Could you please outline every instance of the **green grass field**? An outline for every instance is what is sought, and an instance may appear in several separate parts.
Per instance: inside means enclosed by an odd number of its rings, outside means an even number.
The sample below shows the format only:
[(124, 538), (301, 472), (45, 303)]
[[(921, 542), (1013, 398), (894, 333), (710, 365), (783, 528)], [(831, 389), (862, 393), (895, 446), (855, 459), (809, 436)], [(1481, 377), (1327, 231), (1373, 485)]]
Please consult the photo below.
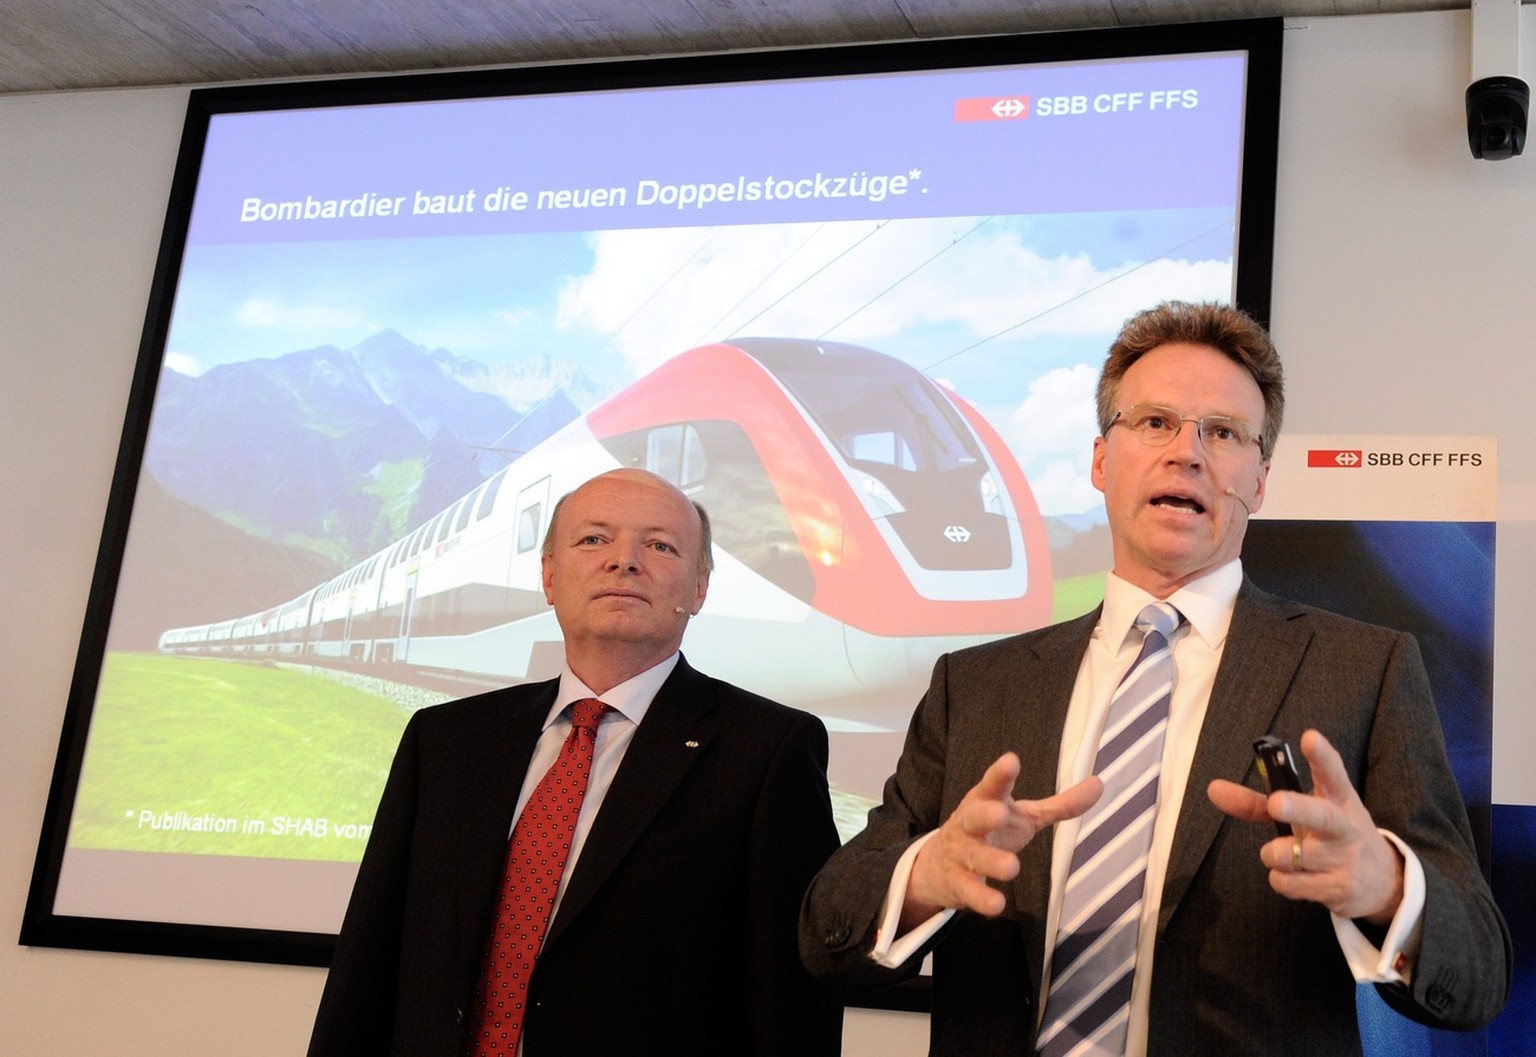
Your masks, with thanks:
[(69, 843), (73, 847), (357, 862), (360, 857), (393, 753), (408, 716), (400, 705), (314, 675), (257, 664), (134, 653), (112, 653), (104, 665)]
[(1103, 601), (1106, 584), (1107, 572), (1098, 572), (1055, 581), (1052, 611), (1052, 623), (1064, 621), (1087, 613)]
[(878, 799), (869, 797), (849, 791), (832, 782), (829, 790), (835, 825), (839, 833), (841, 841), (845, 843), (863, 830), (867, 821), (868, 811), (879, 803)]
[[(109, 654), (104, 665), (69, 841), (71, 847), (354, 862), (360, 858), (393, 753), (408, 716), (400, 705), (313, 674), (256, 663), (120, 652)], [(1102, 599), (1105, 574), (1099, 572), (1054, 583), (1053, 621), (1084, 614)], [(845, 837), (861, 828), (870, 801), (835, 789), (838, 823)]]

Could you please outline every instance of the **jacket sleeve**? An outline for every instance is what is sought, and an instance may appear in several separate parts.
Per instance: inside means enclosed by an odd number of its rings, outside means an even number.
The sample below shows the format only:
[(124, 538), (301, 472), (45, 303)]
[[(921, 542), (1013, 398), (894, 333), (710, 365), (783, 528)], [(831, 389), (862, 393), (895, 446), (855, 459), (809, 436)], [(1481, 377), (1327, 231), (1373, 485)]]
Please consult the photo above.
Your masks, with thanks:
[[(880, 967), (871, 957), (884, 899), (899, 859), (911, 843), (943, 822), (947, 735), (947, 658), (941, 658), (935, 667), (932, 683), (913, 715), (896, 771), (885, 783), (882, 802), (870, 811), (865, 829), (837, 851), (813, 880), (802, 907), (799, 935), (801, 957), (813, 975), (854, 993), (885, 986), (917, 976), (924, 958), (916, 954), (896, 969)], [(944, 933), (941, 929), (929, 946)]]
[(1426, 886), (1422, 939), (1410, 986), (1378, 985), (1383, 1000), (1407, 1017), (1439, 1028), (1472, 1029), (1486, 1025), (1506, 1003), (1510, 983), (1512, 956), (1509, 933), (1480, 869), (1462, 797), (1449, 763), (1425, 668), (1413, 638), (1401, 634), (1386, 664), (1381, 694), (1371, 732), (1365, 776), (1359, 792), (1376, 825), (1395, 833), (1415, 851), (1424, 867)]

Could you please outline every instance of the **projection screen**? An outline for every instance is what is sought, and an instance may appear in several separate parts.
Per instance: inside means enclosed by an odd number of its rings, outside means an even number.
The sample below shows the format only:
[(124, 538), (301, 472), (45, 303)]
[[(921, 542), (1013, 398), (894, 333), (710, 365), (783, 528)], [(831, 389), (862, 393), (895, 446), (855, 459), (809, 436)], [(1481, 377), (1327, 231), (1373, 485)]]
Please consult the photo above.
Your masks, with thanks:
[(820, 714), (831, 733), (833, 797), (845, 839), (875, 801), (937, 654), (1083, 612), (1098, 602), (1109, 558), (1102, 504), (1089, 479), (1093, 382), (1111, 336), (1128, 314), (1166, 298), (1235, 301), (1264, 319), (1268, 310), (1280, 48), (1279, 20), (193, 91), (23, 937), (24, 943), (323, 964), (340, 921), (397, 738), (413, 709), (559, 671), (560, 633), (539, 589), (539, 545), (552, 502), (593, 473), (640, 465), (672, 479), (712, 513), (717, 571), (682, 649), (698, 669)]

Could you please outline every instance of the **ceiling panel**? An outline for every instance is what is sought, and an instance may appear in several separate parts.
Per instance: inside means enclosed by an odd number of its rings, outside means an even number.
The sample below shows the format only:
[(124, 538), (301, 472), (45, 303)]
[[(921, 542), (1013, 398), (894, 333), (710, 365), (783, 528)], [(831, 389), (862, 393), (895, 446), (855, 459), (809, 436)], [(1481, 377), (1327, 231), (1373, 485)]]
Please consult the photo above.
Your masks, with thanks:
[(1355, 14), (1468, 7), (1466, 0), (1023, 0), (434, 0), (49, 0), (0, 0), (0, 93), (288, 78), (560, 61), (1091, 28), (1234, 18)]

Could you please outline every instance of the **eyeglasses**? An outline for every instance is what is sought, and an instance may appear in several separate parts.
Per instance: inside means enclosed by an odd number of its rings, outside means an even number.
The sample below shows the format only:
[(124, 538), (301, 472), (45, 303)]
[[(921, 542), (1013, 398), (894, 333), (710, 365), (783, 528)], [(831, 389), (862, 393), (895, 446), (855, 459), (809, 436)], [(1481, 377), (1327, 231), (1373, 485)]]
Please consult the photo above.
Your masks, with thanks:
[(1165, 446), (1177, 436), (1185, 423), (1192, 422), (1197, 425), (1197, 435), (1207, 452), (1219, 455), (1236, 455), (1251, 444), (1260, 443), (1251, 425), (1243, 420), (1223, 415), (1209, 415), (1199, 418), (1189, 418), (1168, 407), (1150, 404), (1138, 404), (1116, 412), (1110, 423), (1111, 428), (1117, 424), (1125, 426), (1145, 444), (1151, 446)]

